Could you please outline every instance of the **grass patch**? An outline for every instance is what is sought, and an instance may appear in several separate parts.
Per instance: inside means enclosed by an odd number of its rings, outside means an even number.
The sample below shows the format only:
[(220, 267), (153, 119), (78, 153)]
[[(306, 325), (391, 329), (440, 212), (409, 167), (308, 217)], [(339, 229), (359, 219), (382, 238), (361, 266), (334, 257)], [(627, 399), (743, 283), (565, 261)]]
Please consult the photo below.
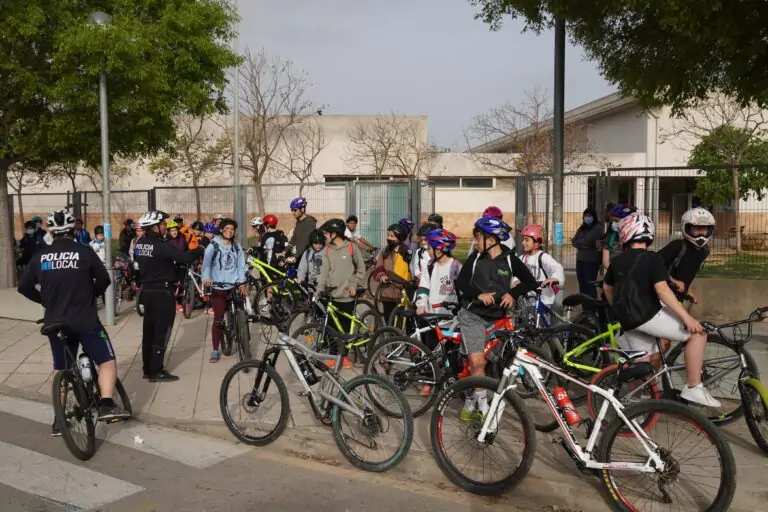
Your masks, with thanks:
[(739, 254), (733, 253), (719, 253), (715, 252), (709, 256), (702, 269), (700, 275), (714, 277), (732, 277), (747, 278), (768, 279), (768, 254), (764, 252), (743, 252)]

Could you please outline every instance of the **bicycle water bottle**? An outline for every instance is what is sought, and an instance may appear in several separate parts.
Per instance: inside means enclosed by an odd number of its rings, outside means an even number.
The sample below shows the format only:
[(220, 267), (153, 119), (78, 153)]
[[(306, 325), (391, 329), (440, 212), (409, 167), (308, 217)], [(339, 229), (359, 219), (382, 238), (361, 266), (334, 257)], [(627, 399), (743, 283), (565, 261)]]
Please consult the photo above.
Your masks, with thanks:
[(572, 426), (581, 422), (581, 418), (569, 397), (565, 388), (559, 386), (554, 389), (554, 395), (560, 408), (561, 408), (568, 424)]
[(92, 378), (91, 366), (91, 362), (89, 357), (85, 354), (81, 354), (78, 361), (81, 375), (84, 382), (90, 382)]

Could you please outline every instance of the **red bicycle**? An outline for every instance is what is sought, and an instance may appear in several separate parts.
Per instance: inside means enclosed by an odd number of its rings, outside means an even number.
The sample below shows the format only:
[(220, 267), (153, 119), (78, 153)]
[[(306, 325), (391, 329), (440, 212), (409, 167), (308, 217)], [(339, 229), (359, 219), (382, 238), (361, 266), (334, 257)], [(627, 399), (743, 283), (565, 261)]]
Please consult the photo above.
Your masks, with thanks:
[[(453, 313), (426, 313), (417, 317), (420, 325), (411, 336), (406, 336), (396, 328), (385, 327), (377, 331), (371, 341), (373, 348), (364, 368), (364, 374), (376, 374), (385, 376), (393, 382), (407, 399), (415, 417), (424, 413), (432, 407), (441, 391), (457, 381), (470, 376), (470, 367), (467, 356), (461, 352), (462, 334), (455, 329), (459, 326), (455, 314), (458, 309), (458, 304), (445, 304), (441, 305)], [(510, 316), (504, 316), (487, 328), (484, 352), (487, 361), (486, 372), (488, 376), (498, 378), (504, 367), (504, 343), (493, 334), (499, 330), (515, 330)], [(429, 348), (422, 340), (430, 332), (437, 341), (434, 348)], [(409, 317), (416, 317), (416, 310), (403, 310), (397, 314)], [(382, 408), (386, 409), (386, 404), (377, 404)]]

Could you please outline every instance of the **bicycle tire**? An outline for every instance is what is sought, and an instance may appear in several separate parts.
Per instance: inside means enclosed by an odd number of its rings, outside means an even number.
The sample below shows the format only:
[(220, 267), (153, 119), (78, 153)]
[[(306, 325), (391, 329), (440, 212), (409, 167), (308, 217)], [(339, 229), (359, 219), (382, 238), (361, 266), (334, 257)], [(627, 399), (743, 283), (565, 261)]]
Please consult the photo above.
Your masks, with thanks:
[(761, 431), (760, 426), (761, 421), (768, 425), (768, 391), (761, 381), (755, 382), (751, 379), (747, 379), (740, 385), (745, 421), (752, 436), (756, 444), (763, 452), (768, 453), (768, 432), (765, 433)]
[[(725, 426), (740, 418), (743, 414), (743, 404), (740, 399), (738, 406), (732, 411), (726, 414), (722, 414), (708, 417), (716, 426)], [(743, 354), (749, 373), (756, 377), (759, 377), (759, 368), (753, 357), (745, 347), (742, 347)], [(668, 365), (673, 366), (676, 360), (682, 356), (685, 345), (684, 343), (677, 343), (669, 352), (666, 358)], [(720, 345), (735, 352), (733, 344), (725, 341), (719, 335), (710, 335), (706, 343)], [(669, 394), (675, 391), (669, 388), (669, 384), (665, 378), (663, 382), (664, 391)], [(707, 366), (707, 359), (705, 358), (703, 366), (704, 371)], [(740, 367), (729, 373), (740, 372)]]
[[(716, 448), (722, 465), (721, 472), (723, 482), (716, 497), (716, 502), (707, 507), (706, 511), (726, 511), (730, 505), (736, 489), (736, 483), (735, 479), (736, 467), (733, 454), (727, 441), (720, 430), (702, 414), (678, 402), (669, 400), (646, 400), (634, 404), (622, 410), (626, 417), (630, 419), (636, 415), (657, 415), (661, 412), (666, 412), (688, 420), (701, 432), (711, 440)], [(609, 451), (615, 440), (625, 438), (621, 434), (627, 430), (623, 420), (618, 417), (607, 426), (596, 447), (596, 460), (602, 462), (610, 462)], [(609, 470), (599, 470), (601, 488), (615, 509), (624, 512), (636, 510), (631, 504), (627, 503), (623, 493), (617, 489)], [(616, 471), (626, 473), (626, 470), (620, 469)]]
[[(284, 382), (277, 371), (270, 365), (260, 360), (251, 359), (237, 363), (228, 370), (222, 381), (219, 396), (220, 410), (225, 423), (230, 431), (239, 441), (252, 446), (266, 446), (277, 440), (285, 431), (290, 414), (289, 394)], [(272, 383), (276, 386), (280, 397), (281, 412), (276, 426), (272, 431), (263, 436), (255, 436), (247, 435), (239, 429), (231, 415), (228, 406), (228, 396), (229, 384), (234, 377), (242, 369), (248, 369), (250, 374), (252, 368), (257, 379), (266, 375), (267, 380), (265, 387)]]
[[(377, 359), (377, 354), (388, 345), (395, 343), (408, 343), (417, 348), (423, 355), (428, 356), (432, 351), (421, 342), (413, 338), (405, 336), (398, 336), (384, 339), (373, 349), (370, 358), (366, 361), (363, 372), (364, 375), (378, 375), (372, 366)], [(442, 370), (435, 360), (429, 361), (429, 366), (435, 376), (436, 383), (432, 388), (432, 393), (422, 405), (416, 408), (412, 407), (410, 402), (408, 402), (414, 418), (420, 416), (432, 408), (438, 397), (439, 391), (438, 386), (442, 378)], [(397, 412), (389, 410), (381, 404), (371, 395), (371, 398), (378, 407), (388, 415), (396, 417)], [(384, 378), (388, 378), (398, 389), (402, 393), (404, 389), (401, 389), (402, 379), (388, 375)]]
[[(391, 382), (377, 375), (360, 375), (344, 383), (343, 388), (346, 393), (351, 395), (354, 389), (359, 386), (368, 386), (374, 384), (388, 391), (398, 404), (399, 408), (402, 412), (399, 417), (403, 418), (403, 438), (399, 445), (390, 458), (383, 462), (373, 463), (361, 459), (349, 446), (346, 441), (347, 437), (342, 433), (340, 425), (341, 421), (341, 409), (338, 405), (334, 405), (331, 411), (331, 423), (334, 439), (342, 455), (354, 466), (359, 469), (370, 472), (385, 472), (399, 465), (409, 452), (413, 439), (414, 431), (413, 416), (407, 401)], [(370, 389), (366, 394), (370, 395)]]
[(197, 291), (194, 282), (190, 279), (188, 279), (182, 299), (182, 307), (183, 315), (185, 319), (190, 319), (194, 308), (194, 304)]
[(225, 356), (230, 356), (232, 355), (234, 343), (237, 341), (232, 338), (237, 336), (235, 324), (231, 310), (228, 307), (223, 319), (225, 323), (222, 330), (221, 346), (222, 352)]
[[(52, 399), (55, 418), (62, 437), (70, 453), (81, 461), (86, 461), (92, 458), (96, 449), (96, 442), (95, 423), (91, 411), (91, 405), (82, 403), (88, 395), (81, 382), (72, 375), (72, 370), (62, 370), (55, 373), (52, 384)], [(75, 442), (67, 425), (67, 415), (61, 400), (61, 385), (71, 384), (73, 393), (82, 412), (85, 421), (87, 441), (85, 449), (81, 449)], [(65, 399), (69, 389), (65, 393)]]
[[(358, 320), (365, 325), (367, 325), (365, 319), (370, 316), (373, 317), (374, 321), (373, 329), (367, 329), (368, 341), (362, 345), (353, 347), (356, 359), (356, 360), (365, 364), (368, 360), (368, 352), (375, 332), (381, 327), (382, 321), (380, 314), (374, 309), (368, 309), (359, 315), (355, 315)], [(355, 336), (362, 336), (363, 333), (356, 332)]]
[(524, 451), (520, 463), (510, 475), (498, 481), (487, 483), (478, 482), (462, 474), (445, 456), (442, 439), (442, 415), (448, 403), (456, 396), (460, 397), (467, 393), (466, 389), (482, 388), (493, 393), (498, 389), (499, 381), (486, 377), (470, 377), (458, 381), (442, 392), (434, 409), (430, 424), (430, 434), (432, 454), (440, 469), (447, 478), (456, 485), (471, 493), (488, 496), (497, 496), (519, 484), (529, 472), (535, 458), (536, 446), (536, 435), (533, 420), (523, 401), (517, 394), (510, 390), (505, 393), (504, 397), (506, 404), (504, 411), (514, 410), (521, 419), (523, 431), (523, 437)]
[(250, 335), (249, 331), (247, 315), (244, 310), (237, 310), (236, 313), (235, 324), (235, 328), (237, 332), (238, 350), (238, 355), (239, 361), (244, 361), (252, 359), (251, 352)]

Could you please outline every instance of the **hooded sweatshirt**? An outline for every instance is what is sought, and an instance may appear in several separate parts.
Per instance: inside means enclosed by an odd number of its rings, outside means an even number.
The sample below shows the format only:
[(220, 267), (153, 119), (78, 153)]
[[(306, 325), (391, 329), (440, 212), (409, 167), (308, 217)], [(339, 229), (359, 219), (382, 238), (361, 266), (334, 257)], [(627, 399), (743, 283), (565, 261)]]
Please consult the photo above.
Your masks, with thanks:
[(333, 298), (341, 302), (354, 300), (349, 294), (349, 288), (362, 285), (365, 275), (365, 264), (362, 254), (358, 247), (345, 239), (339, 247), (331, 244), (322, 249), (325, 253), (317, 283), (317, 290), (322, 291), (329, 287), (334, 288), (331, 293)]
[(211, 280), (215, 282), (226, 283), (230, 285), (213, 285), (212, 289), (225, 290), (232, 288), (231, 284), (241, 284), (246, 282), (246, 272), (245, 251), (234, 241), (226, 246), (221, 237), (217, 236), (208, 246), (205, 250), (203, 263), (201, 273), (202, 280)]
[(296, 223), (291, 239), (290, 239), (289, 244), (295, 247), (295, 254), (299, 255), (303, 253), (305, 249), (309, 246), (310, 233), (316, 228), (317, 220), (311, 216), (307, 216)]

